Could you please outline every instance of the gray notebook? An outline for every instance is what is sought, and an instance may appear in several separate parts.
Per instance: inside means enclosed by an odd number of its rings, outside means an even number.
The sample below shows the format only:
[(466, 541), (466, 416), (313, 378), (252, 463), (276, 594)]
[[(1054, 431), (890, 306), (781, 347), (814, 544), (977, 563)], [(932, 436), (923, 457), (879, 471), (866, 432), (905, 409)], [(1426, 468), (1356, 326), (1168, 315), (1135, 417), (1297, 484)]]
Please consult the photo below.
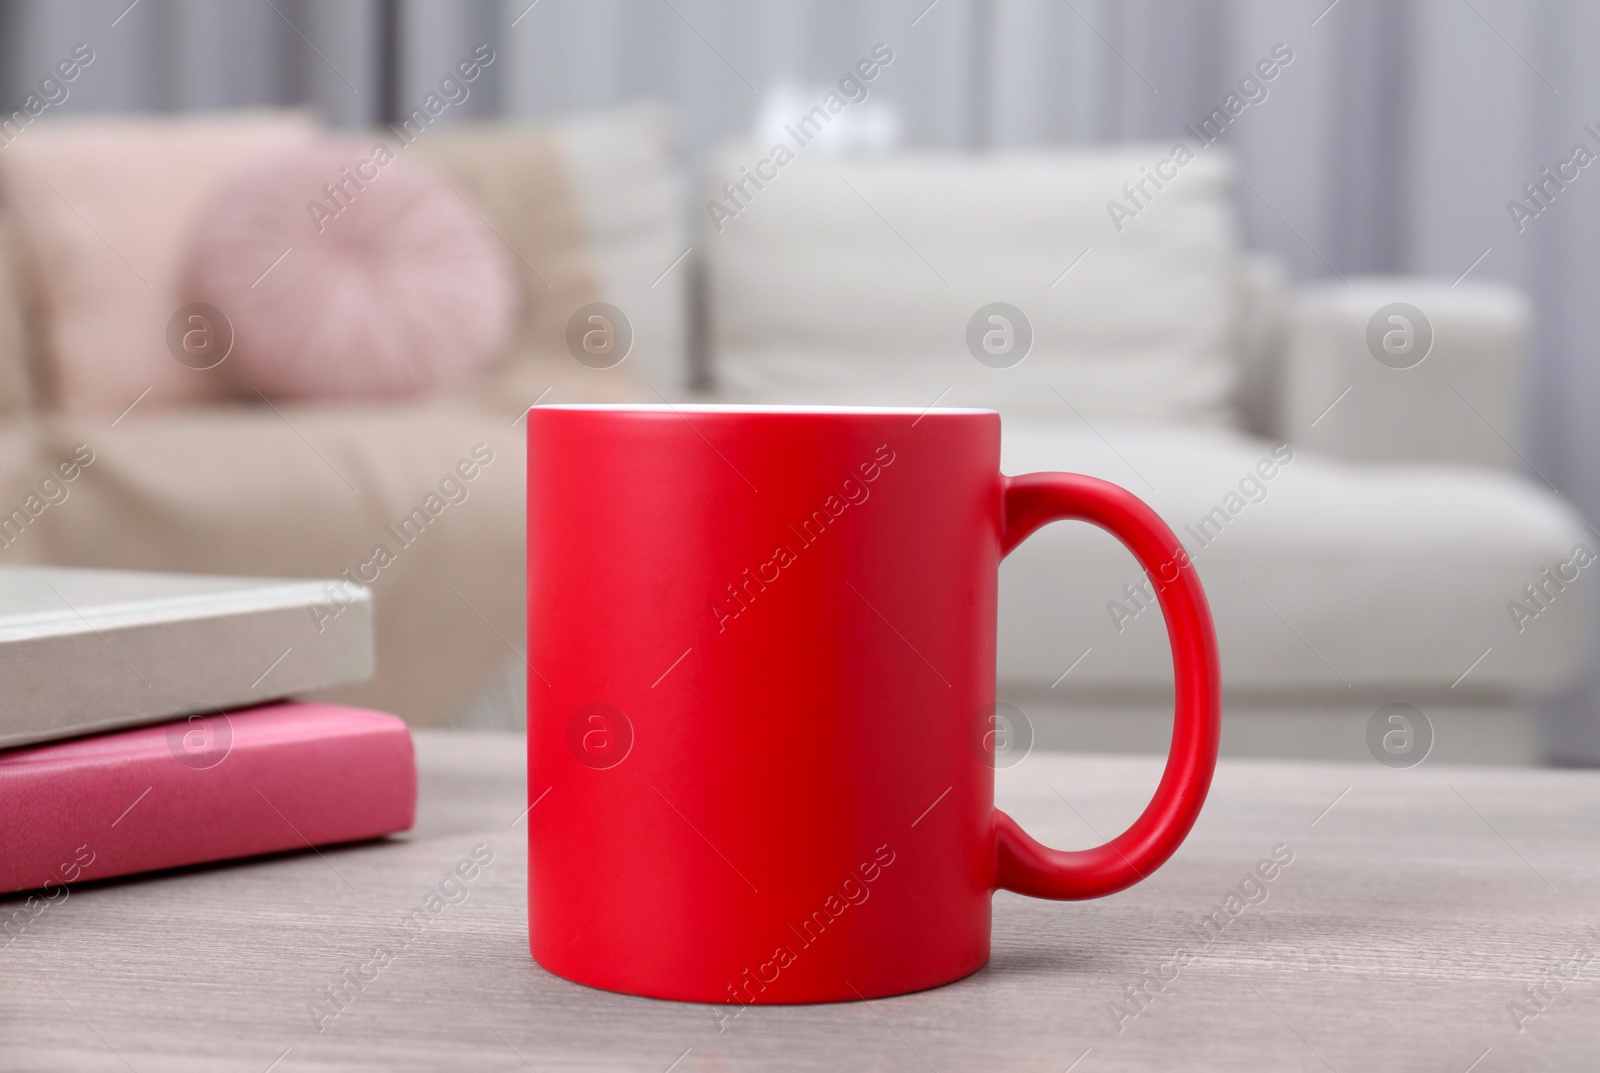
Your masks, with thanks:
[(197, 712), (258, 704), (289, 695), (370, 678), (374, 665), (370, 591), (344, 582), (263, 579), (23, 566), (0, 566), (0, 748), (161, 721)]

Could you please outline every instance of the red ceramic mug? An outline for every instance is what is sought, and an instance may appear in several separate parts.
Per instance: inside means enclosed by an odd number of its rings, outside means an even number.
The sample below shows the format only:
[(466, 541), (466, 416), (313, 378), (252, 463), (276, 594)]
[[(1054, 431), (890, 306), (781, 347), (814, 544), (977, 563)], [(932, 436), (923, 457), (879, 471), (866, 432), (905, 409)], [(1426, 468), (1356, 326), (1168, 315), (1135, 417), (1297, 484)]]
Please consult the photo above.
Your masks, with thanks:
[[(799, 1003), (879, 997), (948, 983), (979, 969), (989, 957), (991, 896), (998, 889), (1059, 900), (1118, 892), (1160, 867), (1192, 827), (1210, 785), (1219, 736), (1219, 674), (1214, 634), (1204, 595), (1179, 541), (1147, 506), (1117, 486), (1071, 473), (1000, 474), (1000, 419), (994, 411), (700, 406), (539, 406), (528, 414), (529, 937), (533, 958), (555, 974), (599, 988), (670, 999), (722, 1003)], [(1169, 758), (1153, 801), (1127, 831), (1096, 849), (1068, 852), (1043, 847), (993, 804), (993, 765), (971, 730), (994, 706), (998, 568), (1002, 557), (1039, 526), (1062, 518), (1091, 521), (1121, 538), (1156, 582), (1172, 648), (1177, 718)]]

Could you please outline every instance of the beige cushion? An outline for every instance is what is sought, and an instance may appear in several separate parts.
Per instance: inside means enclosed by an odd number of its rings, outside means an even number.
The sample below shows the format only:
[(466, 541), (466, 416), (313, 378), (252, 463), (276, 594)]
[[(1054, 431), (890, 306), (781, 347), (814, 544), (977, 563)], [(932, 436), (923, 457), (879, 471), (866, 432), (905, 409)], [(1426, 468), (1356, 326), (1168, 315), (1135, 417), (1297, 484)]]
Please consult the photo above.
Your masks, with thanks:
[[(558, 125), (498, 124), (428, 130), (408, 149), (440, 169), (454, 188), (489, 221), (513, 252), (523, 291), (523, 311), (513, 351), (534, 362), (553, 389), (545, 401), (574, 401), (595, 396), (656, 399), (640, 378), (670, 397), (681, 392), (688, 379), (684, 319), (686, 267), (666, 271), (688, 246), (682, 221), (681, 170), (672, 113), (654, 106), (624, 108), (568, 120)], [(595, 371), (573, 359), (564, 339), (568, 321), (581, 306), (600, 300), (620, 308), (634, 329), (631, 355), (613, 370)]]
[(303, 114), (276, 112), (164, 118), (59, 120), (40, 127), (0, 154), (0, 183), (39, 277), (46, 358), (54, 406), (67, 413), (118, 414), (149, 388), (140, 405), (146, 409), (225, 395), (221, 377), (187, 368), (172, 357), (166, 343), (167, 322), (185, 302), (182, 277), (194, 220), (206, 198), (230, 172), (271, 147), (313, 136), (313, 122)]
[(568, 352), (565, 341), (566, 321), (579, 307), (601, 300), (571, 189), (555, 145), (546, 132), (536, 127), (490, 125), (427, 131), (409, 150), (439, 170), (453, 189), (487, 221), (510, 251), (521, 294), (521, 310), (506, 357), (521, 359), (548, 381), (560, 385), (563, 395), (604, 388), (629, 374), (621, 368), (595, 371), (580, 363)]

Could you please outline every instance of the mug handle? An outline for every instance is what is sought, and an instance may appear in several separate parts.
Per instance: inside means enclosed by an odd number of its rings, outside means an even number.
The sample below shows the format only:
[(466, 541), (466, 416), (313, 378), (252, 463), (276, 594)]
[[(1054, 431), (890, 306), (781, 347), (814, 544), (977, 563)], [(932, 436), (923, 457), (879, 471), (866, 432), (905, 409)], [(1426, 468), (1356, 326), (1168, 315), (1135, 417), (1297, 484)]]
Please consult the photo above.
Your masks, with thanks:
[(1038, 529), (1053, 520), (1084, 520), (1107, 530), (1127, 546), (1155, 585), (1169, 637), (1175, 677), (1175, 724), (1165, 770), (1151, 802), (1126, 831), (1099, 847), (1076, 851), (1054, 850), (1036, 841), (1002, 810), (995, 811), (996, 887), (1025, 895), (1066, 900), (1102, 897), (1129, 887), (1162, 865), (1191, 830), (1207, 795), (1216, 760), (1220, 729), (1220, 673), (1216, 640), (1210, 612), (1196, 572), (1177, 537), (1149, 506), (1126, 490), (1108, 482), (1078, 474), (1044, 472), (1004, 478), (1002, 557)]

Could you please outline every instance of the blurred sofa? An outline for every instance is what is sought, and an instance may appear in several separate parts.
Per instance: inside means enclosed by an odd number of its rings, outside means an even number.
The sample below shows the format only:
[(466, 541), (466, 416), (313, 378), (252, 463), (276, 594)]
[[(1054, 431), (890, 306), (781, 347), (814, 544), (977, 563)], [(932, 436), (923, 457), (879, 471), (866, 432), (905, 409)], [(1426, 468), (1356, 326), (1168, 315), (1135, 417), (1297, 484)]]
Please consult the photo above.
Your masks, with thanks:
[[(1248, 251), (1240, 238), (1235, 163), (1213, 147), (1168, 180), (1127, 194), (1173, 147), (1156, 144), (964, 156), (913, 151), (862, 157), (816, 150), (791, 163), (700, 238), (709, 274), (708, 330), (719, 392), (745, 401), (990, 406), (1002, 412), (1005, 472), (1070, 469), (1118, 482), (1151, 502), (1185, 543), (1205, 584), (1218, 627), (1225, 693), (1224, 750), (1236, 754), (1368, 757), (1368, 725), (1386, 704), (1411, 704), (1427, 717), (1436, 758), (1527, 762), (1541, 754), (1537, 699), (1572, 682), (1591, 645), (1580, 564), (1595, 546), (1579, 515), (1532, 475), (1518, 455), (1529, 309), (1523, 295), (1502, 284), (1366, 277), (1291, 287), (1274, 259)], [(1171, 716), (1166, 632), (1134, 560), (1110, 537), (1082, 524), (1054, 524), (1026, 542), (1001, 567), (1000, 690), (1046, 745), (1164, 750)], [(758, 145), (737, 145), (714, 157), (703, 189), (726, 205), (725, 183), (764, 155)], [(1032, 338), (1024, 357), (981, 354), (982, 332)]]
[[(1225, 748), (1236, 753), (1364, 756), (1369, 717), (1397, 700), (1428, 714), (1440, 758), (1529, 760), (1539, 753), (1534, 703), (1573, 679), (1590, 645), (1582, 600), (1545, 580), (1590, 539), (1574, 510), (1523, 474), (1515, 453), (1528, 311), (1521, 295), (1498, 285), (1384, 278), (1290, 287), (1280, 267), (1241, 242), (1233, 163), (1214, 147), (1128, 216), (1107, 209), (1169, 146), (1156, 144), (980, 156), (909, 152), (855, 157), (812, 146), (763, 185), (726, 190), (766, 155), (761, 146), (726, 145), (692, 173), (669, 112), (646, 104), (542, 127), (439, 128), (415, 144), (515, 251), (526, 307), (516, 339), (488, 372), (435, 398), (403, 403), (267, 406), (239, 399), (102, 414), (64, 414), (54, 400), (39, 253), (0, 215), (0, 507), (21, 502), (57, 459), (88, 443), (96, 456), (70, 491), (0, 548), (3, 560), (330, 578), (370, 557), (373, 544), (479, 442), (495, 453), (466, 498), (371, 581), (378, 626), (378, 679), (341, 697), (392, 708), (417, 723), (508, 720), (521, 698), (523, 409), (534, 402), (608, 400), (992, 406), (1002, 411), (1005, 471), (1076, 470), (1115, 480), (1149, 500), (1189, 546), (1213, 604), (1225, 668)], [(1001, 569), (1000, 696), (1024, 712), (1041, 744), (1098, 748), (1163, 748), (1170, 675), (1163, 628), (1133, 561), (1108, 535), (1063, 523), (1035, 535)], [(572, 309), (594, 296), (621, 307), (635, 329), (634, 352), (616, 369), (589, 370), (567, 353), (562, 333)], [(1425, 312), (1427, 356), (1406, 369), (1380, 363), (1368, 341), (1373, 314), (1398, 301)], [(1028, 344), (1022, 359), (980, 353), (994, 302), (1021, 312)]]
[[(506, 347), (482, 373), (433, 397), (405, 401), (266, 403), (254, 395), (162, 404), (160, 388), (141, 400), (138, 378), (107, 409), (65, 402), (59, 324), (105, 301), (111, 287), (162, 287), (136, 226), (113, 211), (131, 200), (144, 217), (164, 213), (173, 229), (188, 226), (191, 199), (174, 200), (165, 146), (176, 141), (197, 156), (227, 117), (104, 118), (32, 128), (0, 158), (0, 384), (0, 561), (269, 576), (359, 579), (370, 586), (376, 613), (376, 679), (332, 694), (337, 699), (393, 710), (420, 725), (446, 720), (475, 686), (515, 661), (523, 630), (523, 412), (534, 401), (615, 401), (653, 399), (634, 369), (684, 365), (684, 277), (657, 278), (684, 249), (683, 178), (674, 117), (664, 109), (641, 105), (568, 124), (430, 130), (406, 150), (432, 164), (504, 240), (523, 295), (521, 317)], [(635, 311), (635, 358), (622, 367), (597, 371), (574, 361), (565, 346), (566, 321), (576, 306), (602, 296)], [(174, 295), (142, 331), (87, 357), (127, 380), (127, 365), (153, 351), (176, 396), (216, 371), (188, 369), (166, 353), (165, 322), (182, 298)], [(424, 532), (403, 546), (393, 532), (481, 444), (492, 456)], [(34, 517), (13, 515), (80, 443), (93, 460)], [(95, 170), (75, 166), (101, 137), (121, 150)], [(53, 206), (61, 217), (51, 230), (18, 214)], [(380, 544), (393, 560), (375, 564)]]

